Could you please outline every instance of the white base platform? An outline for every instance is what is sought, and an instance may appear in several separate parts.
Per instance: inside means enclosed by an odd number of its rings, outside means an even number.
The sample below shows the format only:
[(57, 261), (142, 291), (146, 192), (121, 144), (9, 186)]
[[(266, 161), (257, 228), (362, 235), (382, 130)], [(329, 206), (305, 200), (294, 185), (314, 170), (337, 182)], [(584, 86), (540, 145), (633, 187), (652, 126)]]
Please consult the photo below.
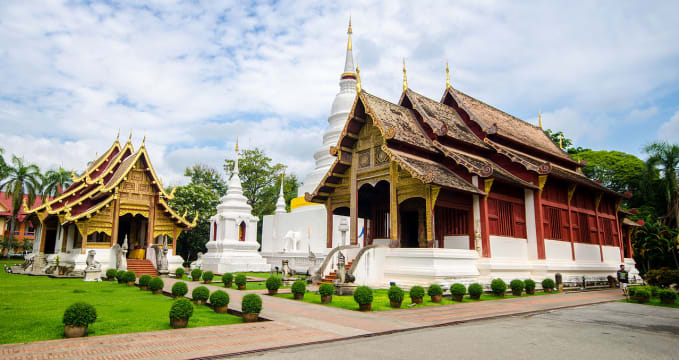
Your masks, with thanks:
[(250, 250), (234, 250), (233, 249), (217, 253), (208, 253), (203, 256), (203, 260), (201, 268), (204, 271), (211, 271), (217, 274), (240, 272), (270, 272), (271, 266), (258, 252)]

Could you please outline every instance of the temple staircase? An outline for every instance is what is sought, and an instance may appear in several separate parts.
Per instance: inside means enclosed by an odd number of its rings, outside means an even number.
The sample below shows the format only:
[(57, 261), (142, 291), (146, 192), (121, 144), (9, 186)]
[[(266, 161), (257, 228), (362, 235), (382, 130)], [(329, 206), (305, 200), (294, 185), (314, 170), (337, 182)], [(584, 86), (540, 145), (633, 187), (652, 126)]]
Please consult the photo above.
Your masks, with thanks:
[[(334, 281), (338, 279), (337, 270), (336, 270), (326, 276), (322, 279), (321, 283), (328, 283), (333, 284)], [(352, 263), (353, 265), (353, 260), (345, 264), (346, 271), (348, 272), (351, 267)]]
[(135, 272), (136, 276), (139, 277), (142, 275), (146, 275), (157, 276), (158, 274), (151, 261), (146, 259), (142, 260), (136, 259), (127, 259), (127, 270)]

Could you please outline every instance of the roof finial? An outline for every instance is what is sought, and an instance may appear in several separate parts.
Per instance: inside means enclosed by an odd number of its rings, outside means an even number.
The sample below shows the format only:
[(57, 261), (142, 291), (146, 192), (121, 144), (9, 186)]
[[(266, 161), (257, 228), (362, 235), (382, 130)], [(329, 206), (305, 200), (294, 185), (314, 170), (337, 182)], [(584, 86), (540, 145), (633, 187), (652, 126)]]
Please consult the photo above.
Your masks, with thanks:
[(352, 50), (352, 42), (351, 37), (352, 33), (351, 20), (351, 16), (350, 16), (348, 29), (347, 33), (348, 35), (348, 39), (347, 50)]
[(559, 146), (562, 151), (563, 149), (563, 135), (561, 132), (559, 135)]
[(358, 55), (356, 58), (356, 73), (357, 79), (356, 86), (356, 90), (359, 95), (361, 94), (361, 90), (362, 90), (361, 84), (360, 73)]
[(408, 88), (407, 82), (406, 67), (405, 62), (405, 58), (403, 58), (403, 91), (406, 91)]
[(115, 142), (118, 142), (119, 141), (120, 129), (118, 129)]
[(128, 143), (131, 143), (132, 131), (132, 129), (130, 129), (130, 131), (128, 139)]
[(449, 70), (448, 61), (446, 61), (446, 89), (450, 89), (451, 86), (450, 81), (450, 77)]
[(539, 126), (542, 130), (541, 112), (541, 111), (539, 108)]
[(145, 144), (145, 139), (146, 135), (144, 131), (144, 134), (142, 142), (142, 146), (146, 145)]
[(237, 135), (235, 147), (235, 152), (237, 153), (239, 150), (238, 141), (238, 137)]

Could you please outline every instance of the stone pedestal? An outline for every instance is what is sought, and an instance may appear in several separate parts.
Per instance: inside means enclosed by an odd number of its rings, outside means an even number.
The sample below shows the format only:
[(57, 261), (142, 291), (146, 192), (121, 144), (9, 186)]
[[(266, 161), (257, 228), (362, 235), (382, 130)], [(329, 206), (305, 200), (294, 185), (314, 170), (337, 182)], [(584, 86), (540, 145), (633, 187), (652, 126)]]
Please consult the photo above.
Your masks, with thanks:
[(101, 281), (101, 275), (102, 271), (99, 269), (97, 270), (85, 270), (84, 272), (85, 276), (84, 277), (84, 281)]
[(353, 283), (344, 283), (342, 284), (337, 284), (335, 285), (336, 291), (338, 295), (352, 295), (357, 286), (359, 286)]

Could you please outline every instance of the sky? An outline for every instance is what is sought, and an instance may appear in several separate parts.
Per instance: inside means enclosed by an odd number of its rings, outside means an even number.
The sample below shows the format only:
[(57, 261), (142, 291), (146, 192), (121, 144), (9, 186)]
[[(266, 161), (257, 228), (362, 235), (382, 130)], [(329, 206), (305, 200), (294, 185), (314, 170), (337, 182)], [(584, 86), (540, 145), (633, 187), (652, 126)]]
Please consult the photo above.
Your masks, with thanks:
[(628, 152), (644, 158), (643, 146), (655, 140), (679, 141), (679, 1), (393, 1), (173, 1), (0, 1), (0, 145), (7, 160), (13, 153), (45, 170), (58, 167), (79, 171), (110, 146), (119, 130), (122, 143), (130, 132), (136, 149), (144, 136), (154, 167), (167, 186), (187, 183), (182, 171), (197, 162), (222, 170), (224, 158), (233, 158), (236, 136), (242, 148), (261, 148), (275, 161), (284, 164), (301, 179), (314, 167), (313, 153), (320, 145), (344, 63), (348, 17), (352, 18), (354, 55), (359, 57), (363, 89), (395, 103), (402, 91), (402, 62), (405, 57), (409, 88), (438, 101), (445, 87), (445, 62), (450, 62), (452, 86), (517, 117), (536, 124), (540, 109), (544, 127), (563, 132), (580, 147)]

